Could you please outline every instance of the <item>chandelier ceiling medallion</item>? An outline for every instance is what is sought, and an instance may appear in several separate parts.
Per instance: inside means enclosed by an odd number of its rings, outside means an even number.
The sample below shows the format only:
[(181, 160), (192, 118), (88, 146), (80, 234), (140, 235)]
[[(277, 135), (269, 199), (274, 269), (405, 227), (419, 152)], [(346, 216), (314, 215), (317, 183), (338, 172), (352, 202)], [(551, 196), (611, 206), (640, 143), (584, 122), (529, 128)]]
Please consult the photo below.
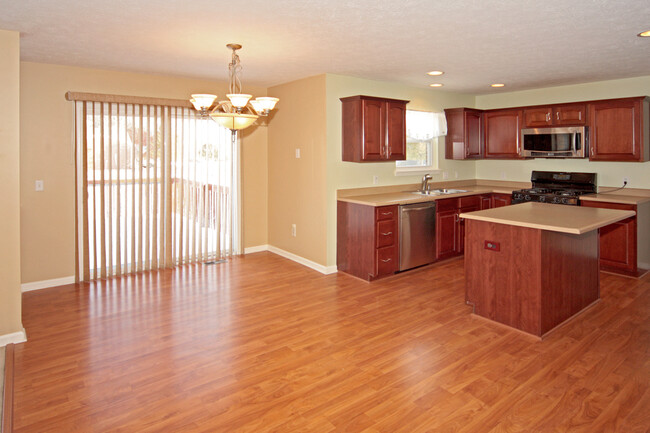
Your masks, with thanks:
[(229, 66), (229, 93), (225, 96), (229, 99), (215, 103), (217, 95), (211, 94), (192, 94), (190, 101), (199, 113), (205, 117), (209, 116), (219, 124), (233, 131), (244, 129), (250, 126), (261, 116), (267, 116), (280, 99), (272, 97), (259, 97), (252, 99), (252, 95), (242, 93), (241, 75), (242, 67), (236, 51), (243, 47), (239, 44), (228, 44), (227, 47), (232, 50), (232, 60)]

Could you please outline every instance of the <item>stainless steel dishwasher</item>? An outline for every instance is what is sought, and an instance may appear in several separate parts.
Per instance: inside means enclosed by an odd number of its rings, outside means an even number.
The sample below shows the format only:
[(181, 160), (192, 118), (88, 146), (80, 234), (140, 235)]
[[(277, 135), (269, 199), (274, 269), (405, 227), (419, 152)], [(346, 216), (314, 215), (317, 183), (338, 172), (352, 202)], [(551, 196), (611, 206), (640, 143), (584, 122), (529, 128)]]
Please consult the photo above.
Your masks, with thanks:
[(434, 262), (435, 260), (435, 214), (436, 206), (435, 202), (426, 202), (399, 206), (399, 270), (401, 271)]

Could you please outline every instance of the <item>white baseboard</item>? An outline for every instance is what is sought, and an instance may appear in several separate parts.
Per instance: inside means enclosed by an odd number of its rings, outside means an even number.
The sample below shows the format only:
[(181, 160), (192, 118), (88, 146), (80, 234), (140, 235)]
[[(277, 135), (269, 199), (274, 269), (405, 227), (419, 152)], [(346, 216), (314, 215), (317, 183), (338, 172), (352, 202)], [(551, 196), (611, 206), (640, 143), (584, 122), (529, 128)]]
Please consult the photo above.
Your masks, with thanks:
[(23, 327), (22, 331), (12, 333), (8, 334), (0, 335), (0, 347), (3, 347), (9, 344), (13, 344), (22, 343), (27, 341), (26, 333)]
[(245, 254), (254, 253), (264, 251), (268, 251), (276, 254), (300, 264), (301, 264), (324, 274), (331, 274), (337, 272), (337, 266), (325, 266), (300, 256), (270, 245), (260, 245), (252, 247), (245, 248)]
[(264, 244), (266, 245), (261, 245), (250, 247), (245, 248), (244, 250), (244, 254), (248, 254), (260, 252), (269, 250), (269, 245)]
[(70, 277), (65, 277), (54, 279), (25, 283), (21, 284), (21, 291), (24, 292), (43, 289), (45, 288), (54, 287), (67, 284), (71, 284), (75, 283), (75, 276), (68, 276)]
[(321, 273), (326, 274), (331, 274), (337, 272), (337, 266), (325, 266), (289, 252), (273, 246), (269, 244), (268, 251), (269, 251), (303, 265), (315, 270)]

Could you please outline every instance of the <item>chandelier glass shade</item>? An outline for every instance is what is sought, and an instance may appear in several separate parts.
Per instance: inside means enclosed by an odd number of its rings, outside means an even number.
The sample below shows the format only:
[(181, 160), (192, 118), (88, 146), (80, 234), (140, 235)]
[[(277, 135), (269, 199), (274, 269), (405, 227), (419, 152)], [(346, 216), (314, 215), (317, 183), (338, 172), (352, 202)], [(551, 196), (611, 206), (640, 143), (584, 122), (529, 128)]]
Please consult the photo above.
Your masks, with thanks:
[(204, 117), (209, 117), (221, 125), (234, 131), (244, 129), (250, 126), (261, 116), (268, 116), (269, 112), (274, 109), (279, 99), (272, 97), (259, 97), (252, 99), (252, 95), (242, 93), (241, 74), (242, 69), (239, 57), (236, 52), (242, 47), (238, 44), (228, 44), (227, 47), (232, 50), (232, 60), (229, 66), (229, 92), (226, 96), (228, 100), (215, 103), (218, 95), (210, 94), (192, 94), (190, 101), (196, 110)]

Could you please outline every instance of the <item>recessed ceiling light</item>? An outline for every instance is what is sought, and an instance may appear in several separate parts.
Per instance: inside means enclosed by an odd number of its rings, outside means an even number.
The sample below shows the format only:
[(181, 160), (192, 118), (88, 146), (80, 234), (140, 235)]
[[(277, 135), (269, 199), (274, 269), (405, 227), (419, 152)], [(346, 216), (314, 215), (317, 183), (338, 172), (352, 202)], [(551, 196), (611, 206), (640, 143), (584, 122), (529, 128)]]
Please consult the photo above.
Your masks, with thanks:
[(650, 30), (648, 30), (643, 32), (642, 32), (637, 35), (637, 36), (642, 37), (650, 37)]
[(434, 83), (429, 85), (431, 87), (441, 87), (444, 85), (441, 83)]
[(428, 75), (433, 76), (439, 76), (444, 74), (444, 72), (443, 71), (439, 71), (435, 70), (433, 71), (427, 72)]
[(498, 88), (503, 87), (506, 85), (502, 83), (493, 83), (495, 84), (491, 84), (491, 87)]

